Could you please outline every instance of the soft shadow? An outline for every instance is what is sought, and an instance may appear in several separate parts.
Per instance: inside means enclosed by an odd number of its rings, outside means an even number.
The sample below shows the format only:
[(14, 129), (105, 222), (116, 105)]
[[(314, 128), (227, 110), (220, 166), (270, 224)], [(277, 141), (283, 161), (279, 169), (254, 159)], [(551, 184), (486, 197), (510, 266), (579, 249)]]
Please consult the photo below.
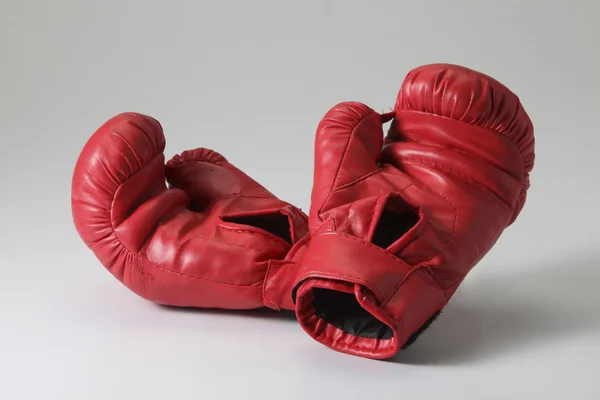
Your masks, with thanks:
[(484, 358), (497, 357), (527, 347), (543, 346), (545, 342), (565, 340), (569, 337), (600, 327), (600, 291), (597, 286), (600, 281), (600, 253), (577, 255), (542, 265), (523, 266), (523, 273), (513, 269), (504, 276), (500, 273), (490, 274), (478, 274), (476, 278), (465, 282), (438, 318), (411, 347), (401, 352), (391, 362), (409, 364), (459, 364)]
[(168, 310), (170, 312), (193, 313), (198, 313), (206, 315), (221, 316), (228, 317), (233, 316), (245, 318), (266, 319), (277, 319), (285, 321), (296, 321), (296, 317), (293, 311), (284, 310), (278, 311), (267, 308), (263, 308), (246, 310), (236, 310), (214, 309), (186, 307), (179, 307), (154, 304), (156, 306), (162, 309)]

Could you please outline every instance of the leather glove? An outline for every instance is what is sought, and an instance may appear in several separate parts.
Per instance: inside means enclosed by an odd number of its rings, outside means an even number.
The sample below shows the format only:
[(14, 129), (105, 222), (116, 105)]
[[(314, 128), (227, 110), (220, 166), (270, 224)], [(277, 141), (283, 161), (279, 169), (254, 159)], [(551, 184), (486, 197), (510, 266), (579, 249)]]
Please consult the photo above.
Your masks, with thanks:
[[(329, 111), (318, 126), (315, 145), (315, 171), (309, 219), (310, 241), (291, 256), (298, 272), (293, 283), (297, 318), (308, 334), (318, 341), (338, 351), (371, 358), (389, 358), (414, 340), (445, 306), (468, 273), (492, 247), (505, 229), (514, 222), (524, 205), (534, 158), (533, 127), (517, 96), (499, 82), (481, 73), (457, 65), (435, 64), (417, 68), (406, 75), (392, 113), (380, 114), (363, 104), (354, 102), (338, 104)], [(382, 124), (392, 120), (384, 140)]]
[[(293, 244), (307, 234), (307, 218), (299, 209), (277, 198), (214, 151), (200, 148), (177, 155), (165, 165), (164, 158), (165, 139), (161, 125), (154, 118), (134, 113), (125, 113), (116, 116), (101, 126), (86, 143), (77, 161), (72, 180), (72, 213), (75, 226), (81, 238), (106, 268), (131, 291), (148, 300), (164, 305), (232, 309), (247, 309), (263, 307), (263, 285), (272, 261), (283, 260)], [(293, 309), (290, 287), (284, 288), (277, 284), (269, 291), (283, 303), (265, 305), (275, 308)], [(277, 294), (281, 289), (288, 295)]]

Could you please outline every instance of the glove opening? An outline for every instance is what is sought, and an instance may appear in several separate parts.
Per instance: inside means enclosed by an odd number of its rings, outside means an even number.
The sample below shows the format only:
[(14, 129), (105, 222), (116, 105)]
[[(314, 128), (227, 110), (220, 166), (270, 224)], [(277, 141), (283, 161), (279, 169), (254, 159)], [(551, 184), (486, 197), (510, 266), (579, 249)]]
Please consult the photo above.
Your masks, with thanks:
[(291, 228), (288, 216), (280, 213), (273, 213), (271, 214), (264, 214), (237, 216), (222, 216), (223, 221), (232, 223), (252, 226), (270, 233), (282, 239), (292, 245)]
[(421, 218), (417, 210), (413, 209), (401, 199), (395, 196), (390, 196), (387, 200), (379, 215), (375, 215), (377, 222), (371, 240), (374, 245), (395, 253), (400, 249), (394, 244), (399, 244), (399, 242), (406, 242), (409, 238), (405, 236), (410, 230), (418, 224)]
[(385, 324), (372, 315), (361, 306), (357, 300), (354, 293), (347, 293), (321, 288), (312, 288), (313, 300), (313, 306), (315, 315), (330, 324), (350, 335), (366, 338), (374, 339), (387, 340), (393, 338), (393, 330)]

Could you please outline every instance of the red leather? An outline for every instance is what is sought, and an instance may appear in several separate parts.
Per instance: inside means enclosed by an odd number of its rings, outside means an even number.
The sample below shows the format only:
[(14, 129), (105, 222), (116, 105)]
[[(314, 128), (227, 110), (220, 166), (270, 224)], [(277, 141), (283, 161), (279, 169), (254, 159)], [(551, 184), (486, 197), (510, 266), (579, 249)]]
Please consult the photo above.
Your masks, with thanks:
[[(309, 221), (310, 241), (297, 258), (299, 264), (295, 292), (297, 317), (304, 329), (318, 341), (338, 351), (371, 358), (387, 358), (396, 354), (411, 337), (445, 306), (467, 274), (491, 248), (505, 229), (516, 219), (524, 205), (534, 158), (534, 138), (532, 124), (516, 95), (499, 82), (481, 73), (457, 65), (433, 64), (417, 68), (406, 75), (392, 113), (380, 114), (361, 103), (351, 102), (338, 104), (325, 115), (317, 130), (315, 146), (315, 172)], [(339, 319), (350, 318), (350, 306), (336, 310), (337, 323), (331, 323), (316, 305), (317, 295), (329, 298), (321, 306), (332, 309), (337, 294), (342, 298), (344, 293), (353, 297), (360, 308), (383, 329), (374, 334), (350, 333)], [(397, 216), (399, 222), (412, 221), (402, 233), (387, 242), (374, 243), (382, 223), (393, 221), (389, 215)], [(392, 123), (384, 139), (382, 124), (391, 119)], [(400, 231), (398, 224), (384, 229)]]
[[(141, 297), (165, 305), (235, 309), (249, 309), (265, 306), (292, 309), (291, 290), (278, 284), (272, 291), (272, 296), (281, 299), (281, 303), (263, 304), (263, 284), (271, 263), (284, 258), (293, 244), (307, 234), (307, 218), (300, 210), (280, 200), (231, 164), (218, 153), (202, 148), (185, 152), (176, 156), (165, 165), (163, 155), (165, 140), (161, 126), (154, 118), (134, 113), (123, 113), (109, 120), (96, 131), (83, 148), (76, 165), (72, 181), (72, 210), (75, 226), (80, 236), (101, 262), (118, 280)], [(289, 293), (285, 297), (279, 290)]]

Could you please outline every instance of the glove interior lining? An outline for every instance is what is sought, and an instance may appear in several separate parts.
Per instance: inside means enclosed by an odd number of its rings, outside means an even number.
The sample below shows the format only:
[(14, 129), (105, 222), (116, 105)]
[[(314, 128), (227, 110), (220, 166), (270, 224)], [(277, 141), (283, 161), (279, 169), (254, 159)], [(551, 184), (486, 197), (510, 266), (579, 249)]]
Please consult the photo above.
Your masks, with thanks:
[(347, 293), (321, 288), (313, 288), (313, 305), (316, 315), (323, 320), (350, 335), (366, 338), (384, 340), (392, 339), (393, 333), (391, 328), (373, 316), (360, 305), (353, 293)]

